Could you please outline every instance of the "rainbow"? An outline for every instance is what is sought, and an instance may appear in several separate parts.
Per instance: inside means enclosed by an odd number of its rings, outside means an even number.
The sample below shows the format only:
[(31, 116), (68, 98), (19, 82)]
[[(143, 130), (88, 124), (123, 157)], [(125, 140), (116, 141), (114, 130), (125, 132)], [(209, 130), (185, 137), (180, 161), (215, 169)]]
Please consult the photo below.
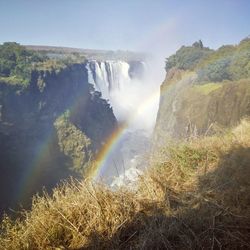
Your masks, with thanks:
[(16, 197), (16, 201), (21, 201), (26, 200), (27, 197), (29, 197), (29, 193), (32, 188), (44, 170), (43, 165), (43, 161), (50, 152), (50, 147), (52, 144), (53, 140), (53, 136), (54, 136), (52, 131), (50, 131), (45, 139), (39, 146), (34, 154), (35, 155), (33, 161), (26, 167), (24, 172), (22, 173), (22, 177), (18, 184), (19, 188), (18, 187), (19, 192), (17, 192)]
[[(55, 132), (52, 128), (48, 133), (46, 137), (41, 141), (40, 145), (38, 145), (37, 149), (34, 149), (34, 158), (28, 166), (26, 167), (18, 184), (18, 188), (19, 192), (16, 193), (15, 197), (15, 201), (17, 202), (25, 200), (26, 197), (29, 196), (29, 193), (32, 188), (39, 179), (41, 175), (44, 170), (44, 164), (43, 164), (49, 154), (50, 154), (51, 150), (50, 150), (53, 144), (53, 141), (56, 135), (55, 136)], [(79, 97), (75, 99), (69, 110), (73, 112), (79, 107), (79, 103), (81, 102), (82, 97), (80, 94)]]
[[(136, 118), (148, 110), (149, 107), (159, 100), (159, 91), (155, 91), (157, 92), (152, 93), (148, 99), (143, 103), (139, 106), (132, 117), (130, 117), (129, 121), (118, 126), (108, 138), (106, 142), (98, 153), (95, 158), (95, 164), (86, 174), (86, 178), (94, 180), (99, 180), (103, 175), (106, 171), (108, 167), (108, 160), (124, 137), (129, 126)], [(19, 184), (19, 191), (17, 195), (16, 201), (22, 200), (25, 198), (26, 194), (28, 194), (30, 189), (37, 181), (44, 170), (43, 167), (43, 162), (46, 158), (49, 153), (51, 144), (53, 140), (53, 131), (47, 134), (47, 138), (43, 141), (39, 147), (36, 152), (36, 156), (29, 166), (26, 169), (21, 180)], [(74, 111), (78, 104), (80, 100), (76, 100), (72, 106), (71, 111)]]
[(157, 102), (158, 104), (159, 100), (159, 91), (154, 91), (147, 100), (139, 106), (132, 117), (125, 123), (117, 127), (109, 137), (106, 141), (105, 145), (103, 146), (97, 155), (95, 159), (95, 165), (87, 172), (87, 176), (86, 177), (93, 180), (97, 180), (101, 179), (101, 178), (105, 172), (106, 168), (109, 167), (107, 163), (110, 157), (115, 151), (115, 150), (119, 144), (122, 140), (130, 124), (139, 116), (145, 112), (153, 105)]
[[(151, 106), (152, 106), (159, 103), (161, 96), (163, 96), (169, 89), (169, 85), (167, 84), (162, 84), (160, 88), (160, 90), (156, 91), (153, 92), (135, 111), (134, 115), (128, 119), (127, 123), (120, 126), (113, 132), (107, 140), (105, 144), (98, 154), (96, 158), (96, 163), (94, 167), (87, 173), (87, 177), (93, 179), (93, 180), (97, 180), (102, 177), (103, 173), (105, 173), (106, 168), (108, 167), (107, 160), (115, 151), (116, 146), (120, 144), (119, 143), (123, 138), (129, 125), (142, 114), (147, 113)], [(182, 75), (181, 79), (187, 78), (194, 74), (193, 72), (189, 72)]]
[(108, 166), (108, 160), (110, 155), (114, 152), (117, 147), (117, 145), (121, 142), (126, 130), (128, 126), (128, 124), (122, 124), (116, 128), (106, 141), (105, 144), (98, 153), (94, 160), (95, 163), (89, 171), (88, 170), (85, 177), (89, 179), (96, 180), (97, 180), (102, 177), (105, 172), (105, 170)]

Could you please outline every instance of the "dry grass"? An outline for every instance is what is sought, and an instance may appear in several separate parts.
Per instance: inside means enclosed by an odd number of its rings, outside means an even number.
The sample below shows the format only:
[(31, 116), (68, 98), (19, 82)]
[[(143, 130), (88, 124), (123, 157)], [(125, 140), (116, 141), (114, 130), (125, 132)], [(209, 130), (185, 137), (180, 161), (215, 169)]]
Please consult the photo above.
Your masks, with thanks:
[(0, 238), (0, 249), (246, 249), (250, 248), (250, 122), (243, 120), (241, 124), (231, 132), (223, 135), (196, 139), (170, 147), (164, 150), (162, 155), (166, 154), (165, 160), (155, 160), (152, 167), (140, 178), (137, 191), (133, 192), (125, 189), (111, 191), (104, 185), (87, 182), (75, 182), (65, 183), (55, 190), (52, 197), (46, 196), (34, 198), (32, 210), (24, 213), (19, 221), (12, 221), (6, 217), (2, 224), (2, 234)]

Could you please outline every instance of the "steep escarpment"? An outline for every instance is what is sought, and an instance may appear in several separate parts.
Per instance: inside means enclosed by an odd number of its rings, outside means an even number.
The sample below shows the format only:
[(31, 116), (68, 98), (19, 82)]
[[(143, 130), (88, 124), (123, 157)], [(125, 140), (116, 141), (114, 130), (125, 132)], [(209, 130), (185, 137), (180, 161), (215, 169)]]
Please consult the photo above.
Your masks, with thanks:
[(242, 118), (250, 115), (250, 66), (249, 62), (250, 56), (250, 39), (245, 39), (235, 46), (223, 46), (217, 50), (213, 51), (204, 47), (201, 41), (195, 43), (191, 46), (187, 47), (183, 46), (176, 54), (166, 59), (166, 67), (167, 73), (166, 78), (161, 87), (161, 97), (155, 131), (156, 141), (165, 141), (166, 137), (182, 138), (212, 133), (222, 128), (235, 126)]
[(0, 165), (1, 172), (0, 191), (1, 210), (30, 199), (32, 193), (40, 190), (43, 185), (50, 190), (58, 181), (71, 175), (76, 176), (83, 173), (84, 169), (91, 159), (93, 155), (105, 141), (106, 137), (111, 133), (116, 125), (116, 119), (109, 104), (101, 98), (100, 94), (94, 91), (93, 87), (88, 83), (88, 76), (85, 63), (75, 63), (47, 69), (37, 67), (32, 70), (28, 84), (14, 84), (1, 80), (0, 85), (0, 156), (1, 160)]

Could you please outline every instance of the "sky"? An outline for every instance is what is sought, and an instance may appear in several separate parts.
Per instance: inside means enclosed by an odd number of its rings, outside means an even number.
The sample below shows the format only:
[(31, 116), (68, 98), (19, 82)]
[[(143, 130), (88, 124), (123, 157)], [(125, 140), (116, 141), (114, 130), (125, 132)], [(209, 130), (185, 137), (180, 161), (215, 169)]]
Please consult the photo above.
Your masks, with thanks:
[(224, 44), (235, 44), (250, 34), (250, 0), (244, 0), (150, 0), (41, 0), (0, 0), (0, 43), (8, 41), (15, 41), (22, 44), (43, 45), (48, 45), (95, 49), (146, 51), (164, 57), (173, 53), (182, 45), (189, 45), (200, 38), (204, 45), (213, 48), (217, 48)]

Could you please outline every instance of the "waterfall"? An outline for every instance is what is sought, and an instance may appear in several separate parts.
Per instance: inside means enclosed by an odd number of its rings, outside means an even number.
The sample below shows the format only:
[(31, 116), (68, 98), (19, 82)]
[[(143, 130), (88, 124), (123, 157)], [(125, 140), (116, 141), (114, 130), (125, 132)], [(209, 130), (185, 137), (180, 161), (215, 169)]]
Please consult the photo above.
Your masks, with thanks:
[[(106, 167), (102, 177), (107, 178), (107, 182), (111, 184), (114, 179), (113, 187), (135, 178), (140, 171), (137, 169), (138, 165), (141, 170), (145, 166), (144, 159), (142, 155), (149, 150), (150, 134), (154, 126), (156, 116), (158, 107), (158, 99), (156, 94), (160, 89), (151, 70), (154, 67), (150, 67), (148, 63), (138, 61), (104, 60), (106, 61), (89, 60), (86, 65), (88, 76), (88, 82), (93, 85), (95, 90), (101, 92), (102, 98), (108, 100), (118, 121), (127, 123), (127, 128), (118, 144), (112, 150), (107, 158), (105, 163)], [(114, 180), (115, 175), (118, 179)], [(157, 99), (153, 99), (154, 95)]]
[[(101, 92), (102, 98), (109, 100), (110, 103), (118, 120), (123, 120), (127, 118), (126, 115), (132, 112), (130, 111), (135, 108), (131, 106), (135, 104), (131, 98), (134, 98), (129, 91), (131, 92), (132, 88), (136, 87), (142, 79), (145, 72), (145, 63), (140, 61), (127, 62), (119, 60), (116, 61), (112, 60), (101, 61), (91, 60), (93, 61), (88, 61), (86, 66), (88, 73), (88, 82), (94, 86), (95, 90)], [(128, 100), (129, 100), (125, 107), (124, 99), (125, 95)]]
[(111, 100), (110, 99), (112, 92), (119, 90), (122, 91), (124, 87), (126, 84), (130, 84), (131, 79), (129, 74), (129, 70), (130, 66), (127, 62), (123, 61), (100, 61), (102, 62), (94, 61), (87, 62), (88, 78), (89, 83), (93, 84), (96, 90), (101, 92), (103, 98)]

